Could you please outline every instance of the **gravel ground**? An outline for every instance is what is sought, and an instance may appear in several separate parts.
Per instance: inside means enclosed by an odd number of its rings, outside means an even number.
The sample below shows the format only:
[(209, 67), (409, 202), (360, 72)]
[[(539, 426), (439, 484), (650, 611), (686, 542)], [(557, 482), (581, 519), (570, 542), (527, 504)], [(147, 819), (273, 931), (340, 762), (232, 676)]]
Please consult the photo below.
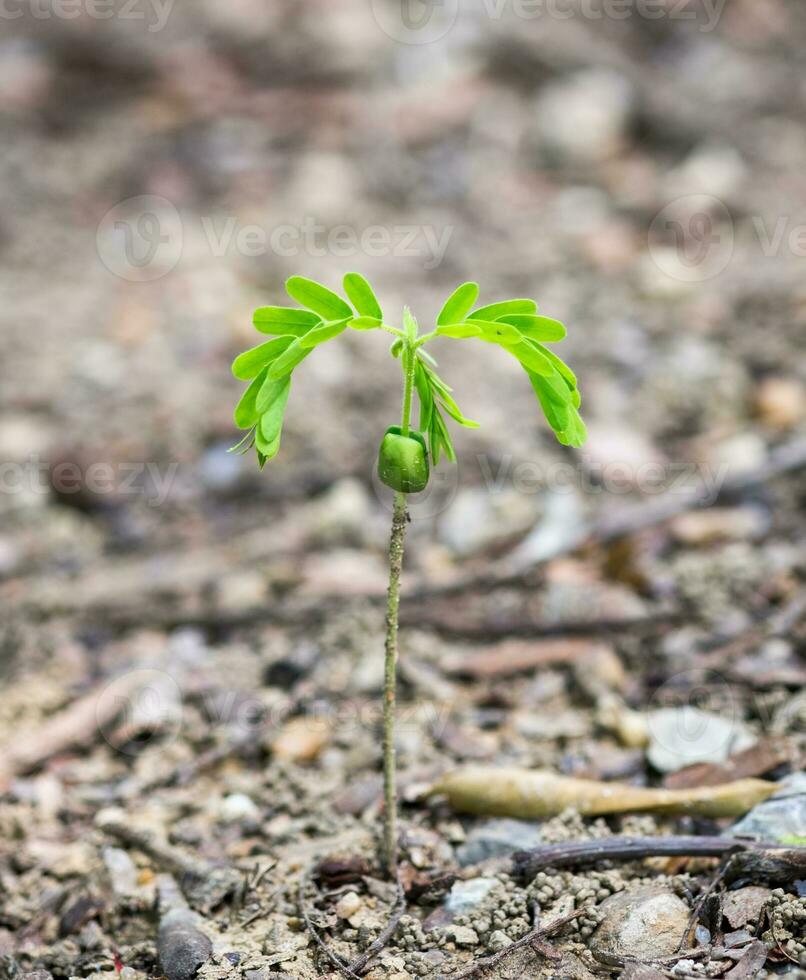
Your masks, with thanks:
[[(793, 881), (738, 881), (761, 892), (731, 914), (716, 860), (669, 858), (547, 871), (529, 884), (515, 879), (507, 853), (535, 842), (729, 832), (731, 818), (574, 812), (497, 828), (425, 792), (437, 777), (464, 764), (533, 768), (639, 787), (714, 782), (716, 772), (777, 780), (804, 769), (806, 418), (803, 71), (806, 18), (798, 0), (734, 0), (729, 4), (591, 5), (439, 4), (416, 30), (391, 0), (245, 0), (115, 3), (100, 18), (100, 5), (17, 5), (0, 40), (0, 321), (5, 342), (0, 368), (0, 975), (190, 979), (314, 977), (330, 969), (302, 914), (347, 961), (366, 950), (387, 923), (396, 895), (377, 867), (384, 568), (391, 500), (372, 472), (379, 439), (398, 414), (399, 378), (379, 336), (356, 332), (320, 349), (296, 372), (280, 456), (264, 470), (224, 450), (238, 439), (230, 416), (241, 386), (228, 372), (233, 356), (254, 342), (251, 309), (283, 301), (282, 280), (296, 272), (336, 285), (348, 269), (367, 274), (390, 312), (408, 303), (425, 325), (457, 282), (478, 278), (485, 299), (527, 295), (570, 328), (563, 352), (579, 376), (590, 440), (579, 452), (555, 444), (516, 362), (442, 339), (432, 347), (459, 403), (482, 427), (455, 433), (460, 464), (445, 467), (413, 507), (404, 575), (399, 744), (406, 913), (367, 977), (449, 976), (558, 916), (580, 912), (558, 935), (500, 958), (486, 976), (750, 976), (804, 966), (804, 899)], [(644, 926), (650, 973), (631, 963), (621, 892), (668, 906)], [(686, 704), (715, 729), (663, 727), (662, 714)], [(662, 941), (692, 914), (699, 930), (676, 960)]]

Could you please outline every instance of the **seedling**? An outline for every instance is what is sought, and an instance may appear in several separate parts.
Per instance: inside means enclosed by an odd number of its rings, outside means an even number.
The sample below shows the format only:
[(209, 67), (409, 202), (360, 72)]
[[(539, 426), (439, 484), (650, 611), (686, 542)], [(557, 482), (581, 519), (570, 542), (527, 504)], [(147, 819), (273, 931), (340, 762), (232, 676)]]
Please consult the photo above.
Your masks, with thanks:
[[(395, 492), (389, 555), (389, 578), (385, 650), (383, 760), (385, 805), (384, 860), (389, 873), (395, 872), (397, 855), (397, 811), (394, 736), (399, 593), (407, 512), (407, 495), (427, 488), (431, 467), (438, 466), (443, 456), (452, 462), (456, 459), (447, 419), (466, 427), (479, 426), (461, 412), (447, 384), (437, 374), (435, 361), (424, 348), (437, 335), (457, 339), (473, 339), (500, 347), (519, 361), (532, 385), (546, 419), (561, 444), (579, 447), (585, 440), (585, 426), (579, 414), (580, 398), (575, 375), (545, 344), (562, 340), (567, 332), (559, 321), (537, 314), (537, 304), (531, 299), (511, 299), (475, 308), (480, 287), (471, 281), (458, 287), (445, 302), (432, 330), (420, 336), (414, 315), (404, 307), (401, 327), (389, 324), (369, 283), (357, 273), (348, 273), (343, 282), (346, 299), (315, 281), (295, 275), (286, 282), (287, 293), (304, 308), (268, 306), (256, 310), (253, 319), (256, 330), (273, 338), (237, 356), (232, 369), (235, 376), (250, 383), (235, 410), (235, 423), (248, 433), (233, 451), (247, 452), (254, 445), (261, 468), (279, 452), (283, 418), (290, 391), (292, 371), (319, 346), (350, 328), (359, 331), (384, 331), (394, 337), (390, 352), (401, 364), (403, 379), (403, 398), (400, 425), (391, 425), (381, 439), (378, 462), (379, 478)], [(419, 404), (418, 428), (412, 425), (412, 410), (415, 391)]]

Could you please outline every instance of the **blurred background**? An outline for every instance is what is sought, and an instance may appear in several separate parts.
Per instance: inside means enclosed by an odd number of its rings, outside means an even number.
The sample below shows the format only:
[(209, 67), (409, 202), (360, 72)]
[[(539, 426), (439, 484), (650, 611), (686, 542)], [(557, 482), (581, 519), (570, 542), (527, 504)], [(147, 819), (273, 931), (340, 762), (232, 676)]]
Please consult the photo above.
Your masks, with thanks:
[[(535, 676), (537, 663), (570, 663), (585, 644), (605, 644), (621, 666), (614, 684), (636, 711), (691, 670), (705, 702), (726, 692), (701, 678), (706, 651), (739, 638), (726, 676), (738, 716), (760, 736), (775, 709), (790, 703), (803, 679), (801, 612), (791, 613), (804, 588), (806, 239), (805, 16), (800, 0), (474, 0), (405, 0), (2, 0), (0, 7), (0, 315), (4, 341), (0, 369), (0, 726), (6, 831), (76, 840), (105, 804), (168, 806), (162, 829), (247, 790), (265, 818), (270, 804), (309, 821), (354, 777), (378, 771), (377, 742), (372, 724), (275, 753), (276, 725), (245, 741), (258, 756), (247, 766), (231, 715), (209, 713), (224, 692), (294, 716), (314, 698), (371, 702), (378, 692), (389, 499), (373, 474), (379, 440), (399, 413), (400, 372), (382, 335), (352, 332), (319, 349), (295, 374), (280, 455), (259, 474), (254, 457), (226, 454), (238, 437), (231, 414), (243, 386), (229, 374), (233, 356), (262, 339), (250, 325), (255, 306), (284, 303), (283, 279), (300, 273), (337, 288), (346, 270), (367, 275), (392, 320), (408, 303), (426, 330), (449, 291), (467, 278), (480, 281), (483, 302), (529, 295), (570, 330), (560, 352), (579, 375), (590, 442), (578, 453), (555, 444), (519, 364), (496, 349), (441, 339), (431, 347), (460, 405), (482, 427), (455, 432), (459, 466), (444, 465), (413, 513), (405, 570), (403, 697), (455, 699), (454, 738), (436, 742), (427, 725), (411, 728), (401, 744), (402, 767), (461, 760), (470, 746), (484, 758), (581, 772), (655, 778), (595, 717), (596, 698), (562, 669)], [(89, 710), (111, 679), (157, 670), (157, 709)], [(231, 768), (178, 793), (171, 804), (147, 791), (216, 747)], [(517, 685), (463, 676), (459, 663), (526, 656)], [(277, 803), (280, 758), (315, 766), (296, 798)], [(25, 919), (37, 902), (19, 885), (5, 928)], [(33, 863), (45, 878), (54, 855), (43, 846)], [(237, 845), (214, 832), (216, 854)], [(551, 703), (558, 725), (539, 720)], [(763, 677), (766, 723), (756, 693)]]

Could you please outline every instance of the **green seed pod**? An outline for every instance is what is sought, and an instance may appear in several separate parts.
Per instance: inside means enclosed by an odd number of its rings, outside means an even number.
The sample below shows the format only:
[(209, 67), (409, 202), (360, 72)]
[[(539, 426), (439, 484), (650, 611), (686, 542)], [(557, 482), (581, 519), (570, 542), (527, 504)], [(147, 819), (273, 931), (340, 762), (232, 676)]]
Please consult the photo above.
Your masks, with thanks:
[(387, 431), (380, 446), (378, 464), (378, 474), (383, 483), (395, 490), (405, 493), (416, 493), (421, 491), (427, 486), (430, 474), (427, 449), (425, 439), (420, 432), (410, 430), (407, 436), (402, 435), (401, 426), (391, 426)]

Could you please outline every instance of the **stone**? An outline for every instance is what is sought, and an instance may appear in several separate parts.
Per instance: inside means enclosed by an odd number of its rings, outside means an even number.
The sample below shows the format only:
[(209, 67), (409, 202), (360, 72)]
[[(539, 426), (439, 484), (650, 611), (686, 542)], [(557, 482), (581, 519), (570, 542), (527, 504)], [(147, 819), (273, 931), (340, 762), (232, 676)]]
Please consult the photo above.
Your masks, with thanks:
[(512, 489), (505, 489), (492, 494), (487, 488), (464, 488), (458, 492), (455, 498), (442, 516), (439, 527), (439, 540), (457, 556), (466, 557), (482, 552), (495, 545), (524, 535), (533, 527), (539, 515), (535, 498)]
[(138, 890), (138, 871), (127, 852), (119, 848), (113, 847), (104, 847), (102, 856), (108, 872), (113, 890), (117, 896), (127, 897), (136, 894)]
[(757, 414), (763, 423), (773, 429), (786, 430), (793, 428), (806, 418), (806, 388), (798, 379), (790, 377), (772, 376), (761, 381), (755, 393), (755, 406)]
[(542, 842), (540, 827), (537, 823), (506, 818), (488, 820), (472, 829), (468, 834), (465, 842), (456, 851), (458, 863), (462, 866), (477, 864), (490, 858), (505, 856), (519, 850), (525, 850), (539, 846)]
[(198, 927), (200, 917), (186, 908), (177, 908), (169, 911), (161, 918), (158, 934), (158, 952), (163, 971), (168, 980), (192, 980), (198, 970), (212, 955), (212, 942)]
[(750, 747), (756, 742), (755, 736), (736, 719), (728, 715), (724, 717), (706, 712), (688, 705), (677, 708), (663, 708), (649, 713), (648, 724), (650, 742), (647, 752), (647, 759), (658, 772), (669, 773), (697, 763), (721, 763), (734, 753)]
[(578, 72), (543, 87), (535, 105), (532, 136), (539, 151), (556, 160), (568, 163), (588, 164), (604, 160), (616, 153), (623, 145), (633, 108), (633, 94), (630, 84), (618, 73), (605, 69), (591, 69)]
[(348, 920), (352, 918), (362, 907), (362, 902), (357, 893), (351, 891), (344, 894), (335, 906), (336, 915), (340, 918)]
[(492, 952), (498, 952), (512, 945), (513, 941), (506, 933), (501, 930), (495, 930), (490, 936), (487, 945), (488, 949)]
[(783, 841), (787, 838), (803, 836), (806, 825), (806, 772), (796, 772), (784, 779), (775, 795), (755, 807), (731, 828), (731, 833), (738, 836), (755, 837), (768, 840)]
[(722, 903), (722, 912), (725, 918), (734, 930), (741, 929), (749, 923), (756, 924), (764, 906), (770, 897), (770, 890), (761, 886), (751, 885), (730, 891), (725, 894)]
[(612, 965), (621, 963), (624, 958), (657, 959), (675, 954), (689, 921), (690, 909), (679, 897), (661, 888), (648, 886), (633, 891), (618, 893), (605, 900), (600, 907), (603, 919), (590, 941), (591, 952), (600, 962)]
[(251, 798), (244, 794), (238, 793), (228, 795), (221, 800), (219, 806), (219, 819), (225, 823), (234, 823), (249, 819), (258, 819), (262, 813), (259, 808)]
[(444, 907), (446, 911), (453, 915), (463, 914), (477, 906), (499, 882), (497, 878), (486, 878), (481, 877), (465, 881), (459, 881), (455, 883), (444, 901)]
[(468, 947), (477, 945), (479, 941), (478, 935), (474, 929), (466, 926), (458, 926), (454, 925), (449, 928), (448, 933), (453, 939), (457, 946), (461, 946)]

